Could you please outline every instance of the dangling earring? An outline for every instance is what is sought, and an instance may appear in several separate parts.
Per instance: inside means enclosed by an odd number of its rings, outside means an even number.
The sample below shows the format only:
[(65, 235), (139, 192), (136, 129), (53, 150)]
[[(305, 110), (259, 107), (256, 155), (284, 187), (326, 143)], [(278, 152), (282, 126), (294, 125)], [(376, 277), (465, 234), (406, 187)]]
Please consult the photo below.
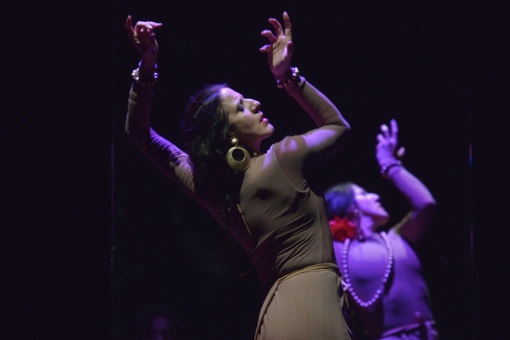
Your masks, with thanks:
[(238, 145), (239, 142), (237, 138), (232, 138), (231, 141), (233, 147), (230, 148), (226, 156), (227, 162), (230, 168), (237, 172), (243, 172), (247, 170), (250, 166), (251, 158), (249, 152), (244, 148)]

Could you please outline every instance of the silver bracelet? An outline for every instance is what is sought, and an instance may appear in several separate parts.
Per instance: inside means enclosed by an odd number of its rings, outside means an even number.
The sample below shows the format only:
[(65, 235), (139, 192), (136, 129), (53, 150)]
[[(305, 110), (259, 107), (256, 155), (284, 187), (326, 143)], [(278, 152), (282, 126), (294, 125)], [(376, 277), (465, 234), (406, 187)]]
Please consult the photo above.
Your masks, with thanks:
[(276, 79), (276, 86), (280, 89), (285, 88), (292, 83), (299, 83), (301, 80), (299, 70), (297, 67), (292, 67), (290, 68), (291, 72), (291, 77), (283, 81), (279, 79)]
[(139, 68), (137, 68), (132, 71), (131, 76), (134, 82), (138, 84), (146, 86), (149, 85), (153, 85), (157, 83), (159, 79), (159, 74), (156, 72), (153, 73), (152, 77), (142, 76), (140, 76), (140, 72)]

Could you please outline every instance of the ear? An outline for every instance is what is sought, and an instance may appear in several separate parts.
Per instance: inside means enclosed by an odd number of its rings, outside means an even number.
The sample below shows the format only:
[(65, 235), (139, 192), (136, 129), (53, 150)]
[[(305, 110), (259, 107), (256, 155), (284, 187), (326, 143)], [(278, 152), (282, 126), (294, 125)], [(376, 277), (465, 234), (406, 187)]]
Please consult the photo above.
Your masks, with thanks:
[(359, 223), (359, 220), (362, 214), (360, 210), (355, 206), (353, 206), (348, 210), (347, 214), (348, 218), (353, 221), (357, 223)]

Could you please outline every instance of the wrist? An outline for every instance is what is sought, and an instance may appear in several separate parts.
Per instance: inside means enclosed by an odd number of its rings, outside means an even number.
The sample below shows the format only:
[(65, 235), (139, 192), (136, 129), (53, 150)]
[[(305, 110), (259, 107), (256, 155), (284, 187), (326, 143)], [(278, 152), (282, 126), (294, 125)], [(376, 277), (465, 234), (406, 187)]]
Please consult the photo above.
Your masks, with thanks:
[(281, 76), (276, 76), (275, 74), (275, 79), (277, 87), (281, 89), (286, 87), (293, 83), (297, 84), (301, 81), (299, 70), (297, 67), (291, 67), (286, 73)]
[(396, 168), (396, 167), (400, 167), (402, 166), (402, 162), (398, 160), (390, 160), (392, 161), (388, 161), (382, 164), (380, 164), (380, 173), (383, 178), (388, 179), (390, 170)]
[(142, 74), (146, 74), (151, 73), (151, 74), (157, 71), (158, 67), (157, 63), (153, 62), (149, 62), (142, 59), (138, 64), (138, 68)]
[(289, 67), (287, 70), (282, 73), (273, 73), (274, 78), (279, 80), (284, 81), (290, 78), (291, 78), (292, 74), (292, 67)]
[(157, 66), (149, 68), (145, 67), (140, 67), (132, 71), (131, 76), (134, 82), (141, 85), (153, 85), (157, 83), (159, 79), (159, 74), (156, 72)]

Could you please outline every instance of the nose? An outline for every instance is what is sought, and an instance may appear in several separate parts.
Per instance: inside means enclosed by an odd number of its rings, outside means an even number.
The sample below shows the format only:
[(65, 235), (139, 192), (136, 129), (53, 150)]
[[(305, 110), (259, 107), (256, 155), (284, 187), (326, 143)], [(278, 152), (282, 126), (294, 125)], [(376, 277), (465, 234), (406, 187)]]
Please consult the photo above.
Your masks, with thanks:
[(259, 111), (261, 103), (259, 101), (252, 99), (248, 99), (248, 100), (250, 104), (249, 106), (251, 111), (254, 113), (257, 113)]

